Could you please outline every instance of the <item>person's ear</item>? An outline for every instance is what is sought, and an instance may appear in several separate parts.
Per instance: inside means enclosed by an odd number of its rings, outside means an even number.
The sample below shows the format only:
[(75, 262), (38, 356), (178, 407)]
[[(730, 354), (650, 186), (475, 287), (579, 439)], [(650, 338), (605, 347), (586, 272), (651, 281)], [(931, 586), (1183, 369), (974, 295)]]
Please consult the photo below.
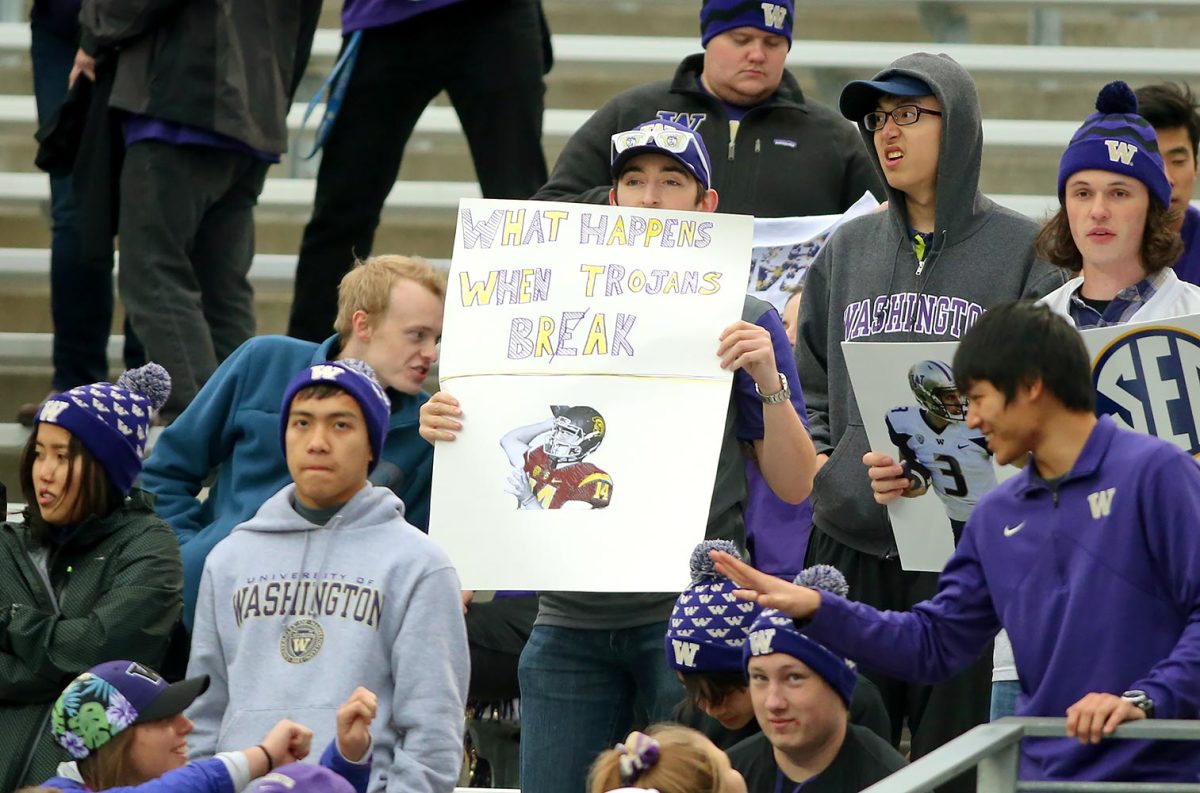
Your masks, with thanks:
[(712, 189), (708, 189), (705, 193), (698, 208), (699, 211), (708, 212), (715, 212), (717, 208), (719, 201), (718, 193)]
[(352, 335), (364, 343), (369, 342), (372, 332), (369, 315), (366, 311), (359, 309), (353, 313), (351, 320), (351, 325)]
[(610, 206), (616, 206), (618, 205), (617, 201), (616, 188), (615, 186), (610, 188), (608, 196), (608, 202)]

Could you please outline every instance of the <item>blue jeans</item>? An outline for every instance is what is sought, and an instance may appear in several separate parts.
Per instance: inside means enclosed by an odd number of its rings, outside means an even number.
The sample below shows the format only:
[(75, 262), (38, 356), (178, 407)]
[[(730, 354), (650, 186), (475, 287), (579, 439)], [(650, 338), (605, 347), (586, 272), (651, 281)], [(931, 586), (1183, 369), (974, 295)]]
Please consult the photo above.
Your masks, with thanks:
[[(84, 265), (81, 256), (76, 207), (71, 177), (50, 177), (51, 203), (51, 314), (54, 328), (53, 351), (53, 388), (58, 391), (108, 379), (107, 347), (114, 308), (111, 265)], [(35, 24), (31, 29), (31, 55), (38, 120), (42, 123), (55, 113), (65, 97), (68, 79), (77, 48), (76, 40)], [(144, 353), (126, 321), (125, 361), (127, 366), (137, 366), (144, 361)]]
[(648, 724), (668, 719), (673, 710), (686, 695), (674, 671), (667, 665), (664, 653), (665, 622), (619, 630), (585, 630), (536, 625), (521, 655), (519, 666), (521, 709), (520, 777), (522, 793), (584, 793), (587, 773), (597, 754), (625, 738), (637, 714), (645, 714)]
[(1020, 681), (1013, 680), (1011, 681), (996, 681), (992, 683), (990, 713), (990, 720), (994, 721), (1006, 717), (1015, 715), (1017, 698), (1020, 693)]

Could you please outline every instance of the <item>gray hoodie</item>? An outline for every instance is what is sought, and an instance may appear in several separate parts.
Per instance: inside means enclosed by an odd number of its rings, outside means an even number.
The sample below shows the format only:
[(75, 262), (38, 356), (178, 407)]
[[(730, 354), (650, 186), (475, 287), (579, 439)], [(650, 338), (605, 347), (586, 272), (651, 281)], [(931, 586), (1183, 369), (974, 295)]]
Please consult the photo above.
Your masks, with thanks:
[(448, 793), (455, 787), (462, 756), (462, 723), (469, 673), (469, 657), (458, 578), (445, 553), (404, 518), (404, 505), (389, 488), (363, 487), (323, 528), (308, 522), (292, 508), (293, 483), (266, 501), (254, 517), (238, 527), (209, 554), (200, 583), (188, 675), (209, 674), (212, 685), (186, 713), (196, 724), (189, 741), (193, 759), (255, 745), (279, 719), (290, 718), (314, 730), (313, 747), (324, 747), (336, 736), (335, 710), (360, 685), (378, 695), (378, 711), (372, 727), (374, 766), (369, 791), (395, 793)]
[[(815, 526), (836, 540), (865, 554), (895, 555), (895, 544), (885, 508), (874, 503), (862, 457), (870, 449), (840, 345), (843, 340), (882, 341), (956, 341), (992, 304), (1021, 297), (1040, 297), (1063, 283), (1061, 271), (1035, 259), (1033, 243), (1039, 227), (1031, 219), (995, 204), (978, 190), (982, 148), (981, 114), (975, 86), (968, 72), (948, 56), (919, 53), (900, 58), (873, 79), (899, 74), (917, 77), (932, 87), (944, 110), (933, 238), (920, 275), (907, 220), (904, 194), (888, 187), (889, 210), (862, 217), (843, 225), (826, 244), (808, 273), (802, 299), (796, 357), (816, 451), (831, 457), (816, 475), (812, 497)], [(874, 134), (859, 128), (876, 171), (883, 174), (874, 145)]]

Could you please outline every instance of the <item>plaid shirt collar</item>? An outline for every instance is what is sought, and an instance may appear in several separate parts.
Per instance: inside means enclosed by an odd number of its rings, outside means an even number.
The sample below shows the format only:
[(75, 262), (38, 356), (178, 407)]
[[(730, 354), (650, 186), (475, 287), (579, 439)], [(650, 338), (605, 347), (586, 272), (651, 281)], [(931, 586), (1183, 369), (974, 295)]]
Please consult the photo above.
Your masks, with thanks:
[(1113, 326), (1131, 321), (1135, 313), (1157, 293), (1169, 276), (1167, 270), (1163, 269), (1146, 277), (1137, 283), (1120, 290), (1102, 313), (1086, 303), (1079, 294), (1082, 284), (1070, 295), (1069, 311), (1072, 319), (1077, 328), (1082, 329)]

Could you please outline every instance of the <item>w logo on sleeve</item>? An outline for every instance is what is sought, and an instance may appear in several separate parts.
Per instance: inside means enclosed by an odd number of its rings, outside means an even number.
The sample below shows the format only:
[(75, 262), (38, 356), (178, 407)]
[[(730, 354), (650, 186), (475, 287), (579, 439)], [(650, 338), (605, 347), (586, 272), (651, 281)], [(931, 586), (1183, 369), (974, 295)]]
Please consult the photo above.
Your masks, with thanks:
[(764, 18), (764, 24), (768, 27), (778, 30), (782, 30), (786, 21), (787, 15), (787, 11), (786, 7), (778, 4), (767, 2), (762, 2), (761, 6)]

